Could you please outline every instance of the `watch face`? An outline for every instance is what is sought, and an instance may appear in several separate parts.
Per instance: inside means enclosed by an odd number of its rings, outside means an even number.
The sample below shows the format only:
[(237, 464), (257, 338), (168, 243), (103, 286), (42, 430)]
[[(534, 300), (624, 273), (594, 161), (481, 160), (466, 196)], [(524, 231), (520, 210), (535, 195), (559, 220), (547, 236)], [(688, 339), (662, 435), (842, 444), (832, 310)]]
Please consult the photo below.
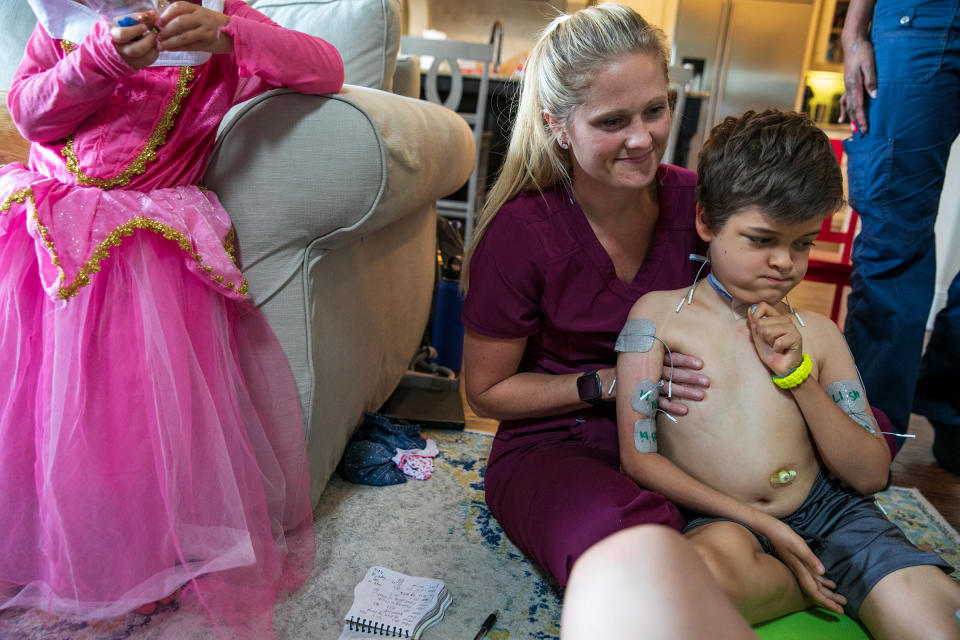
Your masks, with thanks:
[(595, 372), (588, 372), (578, 377), (577, 382), (578, 393), (581, 400), (587, 402), (595, 402), (600, 400), (602, 395), (599, 375)]

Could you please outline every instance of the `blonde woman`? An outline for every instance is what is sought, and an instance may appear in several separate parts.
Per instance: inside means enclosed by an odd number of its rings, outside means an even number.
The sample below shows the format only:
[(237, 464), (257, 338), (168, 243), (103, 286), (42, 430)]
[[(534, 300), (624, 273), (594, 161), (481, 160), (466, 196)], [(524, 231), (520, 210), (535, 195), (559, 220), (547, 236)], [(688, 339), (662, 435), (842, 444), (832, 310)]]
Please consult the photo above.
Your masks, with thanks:
[[(695, 173), (660, 163), (671, 122), (664, 34), (629, 8), (605, 4), (556, 18), (544, 31), (527, 60), (510, 146), (500, 175), (489, 195), (466, 258), (464, 371), (467, 399), (477, 414), (501, 420), (485, 476), (486, 502), (513, 542), (564, 585), (576, 558), (597, 541), (630, 526), (654, 522), (679, 529), (684, 524), (678, 509), (658, 494), (643, 490), (619, 471), (615, 410), (615, 340), (634, 301), (646, 292), (690, 285), (699, 265), (688, 256), (705, 251), (695, 232)], [(695, 371), (702, 364), (694, 358), (674, 353), (673, 392), (674, 401), (663, 400), (662, 407), (681, 416), (688, 410), (675, 399), (701, 399), (709, 380)]]

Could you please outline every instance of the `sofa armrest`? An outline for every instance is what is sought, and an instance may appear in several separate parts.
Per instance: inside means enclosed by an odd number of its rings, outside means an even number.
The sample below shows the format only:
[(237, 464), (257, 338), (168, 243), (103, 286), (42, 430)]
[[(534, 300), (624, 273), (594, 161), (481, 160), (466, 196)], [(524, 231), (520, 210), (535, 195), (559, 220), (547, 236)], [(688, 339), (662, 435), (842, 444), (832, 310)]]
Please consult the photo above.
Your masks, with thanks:
[(432, 203), (463, 185), (472, 170), (474, 145), (469, 125), (455, 113), (430, 103), (369, 88), (346, 85), (338, 95), (312, 96), (285, 90), (272, 91), (249, 101), (221, 132), (203, 180), (217, 195), (230, 214), (237, 232), (239, 259), (255, 303), (262, 304), (301, 267), (305, 249), (335, 250)]

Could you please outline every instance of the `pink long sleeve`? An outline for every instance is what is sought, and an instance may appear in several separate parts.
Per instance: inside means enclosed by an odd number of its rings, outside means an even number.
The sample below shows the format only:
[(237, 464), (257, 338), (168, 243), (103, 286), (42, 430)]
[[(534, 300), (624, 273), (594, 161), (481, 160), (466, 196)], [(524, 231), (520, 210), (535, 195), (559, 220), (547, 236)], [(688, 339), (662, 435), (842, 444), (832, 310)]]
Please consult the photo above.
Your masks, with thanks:
[(8, 107), (13, 119), (24, 138), (37, 142), (49, 142), (64, 138), (72, 133), (92, 114), (102, 107), (116, 87), (117, 81), (136, 72), (119, 55), (110, 38), (107, 25), (99, 23), (72, 55), (65, 55), (58, 41), (50, 38), (41, 26), (37, 26), (27, 45), (24, 57), (14, 77), (8, 97)]
[(320, 38), (278, 26), (261, 13), (249, 7), (240, 0), (227, 0), (225, 11), (230, 17), (230, 23), (221, 30), (234, 38), (234, 53), (240, 77), (236, 100), (242, 101), (271, 88), (286, 87), (308, 94), (335, 93), (341, 89), (344, 78), (344, 69), (341, 57), (335, 47)]
[(99, 21), (90, 35), (69, 54), (39, 26), (30, 41), (8, 97), (9, 110), (25, 138), (33, 141), (28, 167), (65, 183), (106, 184), (142, 190), (197, 184), (214, 143), (220, 121), (233, 105), (275, 87), (287, 87), (306, 93), (334, 93), (342, 87), (344, 67), (336, 48), (319, 38), (280, 27), (239, 0), (226, 0), (224, 12), (231, 19), (222, 31), (233, 40), (234, 52), (213, 55), (210, 61), (190, 67), (154, 66), (136, 71), (122, 59), (111, 41), (108, 24)]

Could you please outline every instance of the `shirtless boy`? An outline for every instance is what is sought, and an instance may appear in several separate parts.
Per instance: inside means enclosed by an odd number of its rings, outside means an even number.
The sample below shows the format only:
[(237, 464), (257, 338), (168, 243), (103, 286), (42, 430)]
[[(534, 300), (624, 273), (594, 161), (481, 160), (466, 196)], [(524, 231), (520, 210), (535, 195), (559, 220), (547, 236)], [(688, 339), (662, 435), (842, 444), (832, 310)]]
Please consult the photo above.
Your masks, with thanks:
[[(698, 166), (698, 234), (710, 244), (710, 275), (689, 289), (646, 294), (634, 306), (617, 344), (617, 410), (622, 470), (643, 487), (659, 492), (692, 514), (686, 533), (744, 617), (756, 623), (816, 604), (860, 619), (877, 639), (960, 638), (960, 586), (946, 575), (952, 568), (933, 553), (914, 548), (868, 496), (886, 486), (891, 462), (842, 334), (829, 318), (810, 312), (794, 313), (785, 296), (802, 280), (821, 221), (843, 205), (842, 177), (828, 138), (803, 115), (772, 110), (727, 119), (715, 128), (701, 153)], [(690, 403), (688, 415), (674, 418), (657, 409), (658, 398), (669, 393), (669, 383), (659, 385), (666, 349), (700, 356), (711, 385), (703, 402)]]

